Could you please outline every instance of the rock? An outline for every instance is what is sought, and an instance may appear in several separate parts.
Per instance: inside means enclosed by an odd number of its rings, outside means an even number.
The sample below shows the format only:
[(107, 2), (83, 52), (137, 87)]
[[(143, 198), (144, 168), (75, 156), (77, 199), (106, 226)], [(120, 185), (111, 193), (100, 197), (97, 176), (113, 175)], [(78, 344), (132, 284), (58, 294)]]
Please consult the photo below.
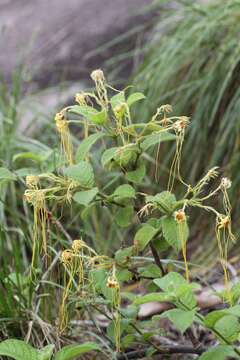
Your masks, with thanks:
[[(115, 54), (119, 49), (119, 45), (104, 50), (100, 53), (93, 54), (99, 47), (115, 39), (120, 35), (132, 29), (143, 22), (147, 15), (143, 11), (144, 6), (150, 4), (149, 0), (33, 0), (1, 0), (0, 7), (0, 34), (1, 42), (0, 65), (0, 71), (8, 80), (17, 65), (22, 62), (30, 69), (31, 85), (34, 80), (37, 86), (44, 87), (66, 80), (75, 81), (86, 77), (92, 69), (102, 66), (103, 61)], [(124, 43), (127, 51), (132, 47), (136, 38), (136, 34), (131, 40), (127, 39)]]

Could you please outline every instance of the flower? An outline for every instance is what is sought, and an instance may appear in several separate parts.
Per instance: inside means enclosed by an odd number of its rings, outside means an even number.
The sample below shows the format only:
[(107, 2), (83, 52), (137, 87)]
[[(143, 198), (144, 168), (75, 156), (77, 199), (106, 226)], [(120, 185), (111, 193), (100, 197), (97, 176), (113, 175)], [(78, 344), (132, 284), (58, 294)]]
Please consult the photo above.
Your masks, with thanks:
[(61, 112), (56, 113), (55, 117), (55, 121), (58, 122), (62, 120), (64, 120), (65, 117), (63, 111), (59, 111)]
[(164, 104), (166, 105), (162, 105), (159, 109), (159, 112), (169, 113), (173, 111), (172, 106), (169, 104)]
[(222, 189), (228, 189), (230, 188), (232, 183), (230, 179), (226, 177), (224, 177), (221, 179), (221, 183), (220, 185)]
[(105, 80), (104, 74), (102, 70), (101, 69), (97, 69), (93, 71), (92, 70), (91, 76), (92, 80), (96, 82), (101, 82)]
[(25, 201), (29, 202), (27, 203), (32, 203), (33, 199), (33, 195), (32, 192), (31, 192), (28, 190), (27, 189), (24, 193), (23, 197)]
[(110, 288), (119, 288), (119, 284), (116, 278), (112, 276), (110, 277), (108, 277), (107, 282), (107, 287)]
[(27, 176), (26, 177), (26, 184), (28, 188), (32, 188), (37, 187), (39, 181), (39, 177), (35, 175), (29, 175)]
[(189, 122), (189, 118), (185, 116), (183, 116), (179, 118), (180, 119), (176, 121), (173, 125), (173, 127), (175, 131), (180, 133), (181, 132), (186, 128)]
[(224, 228), (228, 228), (231, 222), (230, 217), (226, 215), (226, 216), (224, 215), (222, 215), (218, 217), (217, 220), (217, 228), (220, 229)]
[(78, 104), (79, 102), (79, 105), (85, 105), (86, 103), (86, 95), (83, 93), (77, 93), (75, 96), (75, 100)]
[(79, 252), (81, 250), (82, 246), (82, 241), (80, 240), (74, 240), (72, 244), (72, 248), (75, 253)]
[(178, 223), (182, 222), (186, 220), (186, 215), (184, 210), (182, 209), (179, 210), (174, 213), (175, 222), (176, 220)]
[(71, 262), (73, 255), (71, 251), (72, 250), (64, 250), (63, 252), (62, 250), (61, 257), (61, 261), (66, 265), (70, 263), (71, 263)]
[(216, 166), (212, 168), (207, 172), (206, 177), (207, 180), (213, 179), (217, 177), (219, 173), (218, 173), (217, 169), (219, 168)]

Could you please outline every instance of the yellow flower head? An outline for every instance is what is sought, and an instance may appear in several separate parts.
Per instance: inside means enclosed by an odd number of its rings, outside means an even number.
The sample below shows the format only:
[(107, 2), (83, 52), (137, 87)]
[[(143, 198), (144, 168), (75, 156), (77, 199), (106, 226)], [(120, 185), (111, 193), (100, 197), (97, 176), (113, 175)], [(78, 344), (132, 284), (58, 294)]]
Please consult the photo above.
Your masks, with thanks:
[(55, 117), (55, 121), (58, 122), (65, 119), (65, 117), (63, 111), (59, 111), (61, 112), (56, 113)]
[(74, 252), (74, 253), (78, 253), (82, 248), (83, 242), (82, 244), (82, 240), (74, 240), (72, 244), (72, 248)]
[(64, 250), (63, 252), (62, 250), (61, 256), (61, 260), (63, 264), (67, 265), (71, 263), (73, 256), (72, 252), (70, 251), (72, 250)]
[(183, 116), (179, 118), (180, 119), (176, 121), (173, 125), (174, 130), (179, 133), (183, 132), (189, 123), (189, 118), (185, 116)]
[(78, 104), (79, 102), (79, 105), (85, 105), (86, 103), (86, 95), (83, 93), (77, 93), (75, 96), (75, 100)]
[(26, 184), (28, 188), (36, 188), (39, 182), (39, 177), (35, 175), (30, 175), (26, 176)]
[(177, 222), (179, 223), (185, 221), (186, 219), (186, 215), (184, 210), (182, 209), (179, 210), (174, 213), (174, 217), (176, 221)]
[(106, 286), (109, 288), (119, 289), (117, 288), (119, 288), (119, 284), (116, 278), (112, 276), (110, 277), (108, 277)]
[(23, 196), (24, 200), (28, 202), (28, 203), (32, 203), (33, 199), (33, 196), (32, 192), (31, 192), (28, 190), (26, 190)]

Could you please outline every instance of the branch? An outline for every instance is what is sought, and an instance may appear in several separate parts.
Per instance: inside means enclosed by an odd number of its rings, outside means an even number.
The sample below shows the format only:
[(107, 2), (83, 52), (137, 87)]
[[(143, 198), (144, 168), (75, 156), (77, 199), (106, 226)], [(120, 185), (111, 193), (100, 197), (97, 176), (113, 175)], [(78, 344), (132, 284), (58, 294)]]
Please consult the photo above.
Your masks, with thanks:
[(149, 244), (149, 245), (154, 259), (156, 264), (160, 269), (162, 273), (163, 276), (164, 274), (165, 276), (166, 272), (164, 269), (159, 256), (158, 253), (153, 244), (151, 240)]

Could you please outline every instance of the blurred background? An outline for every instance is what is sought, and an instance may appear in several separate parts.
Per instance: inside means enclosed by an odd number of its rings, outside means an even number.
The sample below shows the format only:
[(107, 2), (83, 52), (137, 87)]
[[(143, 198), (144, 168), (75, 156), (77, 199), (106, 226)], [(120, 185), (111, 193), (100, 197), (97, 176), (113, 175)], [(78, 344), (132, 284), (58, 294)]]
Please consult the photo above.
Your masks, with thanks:
[[(58, 148), (58, 139), (55, 131), (54, 114), (65, 105), (73, 103), (75, 93), (91, 86), (89, 73), (96, 68), (103, 69), (109, 82), (117, 87), (131, 84), (146, 95), (149, 100), (141, 103), (135, 112), (136, 117), (148, 121), (160, 104), (172, 104), (175, 114), (191, 116), (191, 124), (186, 137), (182, 163), (182, 172), (185, 179), (193, 184), (213, 166), (220, 166), (222, 174), (232, 179), (231, 198), (233, 205), (233, 219), (234, 231), (238, 237), (240, 221), (240, 86), (240, 0), (178, 0), (174, 1), (152, 0), (0, 0), (0, 165), (9, 168), (19, 176), (21, 183), (0, 184), (1, 196), (0, 208), (1, 236), (1, 253), (11, 254), (12, 271), (20, 272), (26, 268), (31, 241), (30, 227), (31, 217), (27, 210), (22, 208), (23, 178), (30, 168), (51, 171), (53, 150)], [(190, 249), (197, 263), (211, 264), (216, 261), (216, 241), (208, 242), (214, 235), (214, 225), (210, 227), (208, 217), (200, 219), (193, 215)], [(105, 250), (109, 243), (118, 247), (124, 237), (131, 237), (124, 231), (121, 235), (114, 227), (109, 228), (94, 213), (85, 230), (97, 247)], [(171, 144), (160, 149), (159, 172), (167, 166), (174, 150)], [(79, 226), (79, 219), (66, 219), (66, 229)], [(9, 273), (9, 262), (4, 265), (3, 277)], [(76, 132), (74, 139), (76, 145), (81, 139), (81, 134)], [(232, 257), (238, 247), (237, 243), (232, 250)], [(159, 189), (159, 184), (154, 184), (152, 190)], [(19, 243), (23, 245), (19, 251)]]

